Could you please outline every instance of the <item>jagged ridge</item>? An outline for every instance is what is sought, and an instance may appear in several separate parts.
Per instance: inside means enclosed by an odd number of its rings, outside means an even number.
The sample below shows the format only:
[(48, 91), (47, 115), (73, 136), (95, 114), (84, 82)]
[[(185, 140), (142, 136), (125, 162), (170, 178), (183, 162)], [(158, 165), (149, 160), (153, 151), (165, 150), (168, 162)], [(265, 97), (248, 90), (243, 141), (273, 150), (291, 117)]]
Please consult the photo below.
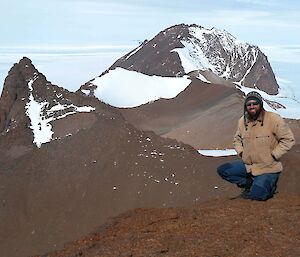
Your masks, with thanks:
[(31, 128), (34, 143), (39, 147), (44, 143), (48, 142), (53, 139), (52, 135), (54, 134), (51, 123), (57, 120), (79, 112), (88, 112), (95, 109), (89, 106), (77, 106), (78, 99), (71, 93), (65, 89), (51, 84), (51, 82), (47, 81), (46, 77), (36, 69), (29, 58), (24, 57), (16, 64), (11, 69), (5, 81), (0, 101), (0, 132), (4, 135), (15, 130), (21, 131), (27, 128)]

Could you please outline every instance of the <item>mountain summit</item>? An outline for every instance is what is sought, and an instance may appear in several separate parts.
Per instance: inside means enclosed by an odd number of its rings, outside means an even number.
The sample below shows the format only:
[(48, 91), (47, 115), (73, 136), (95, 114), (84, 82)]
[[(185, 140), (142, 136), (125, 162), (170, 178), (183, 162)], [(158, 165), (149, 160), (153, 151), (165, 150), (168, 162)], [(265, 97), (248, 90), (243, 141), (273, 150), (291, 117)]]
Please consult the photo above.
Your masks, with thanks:
[[(180, 24), (173, 26), (162, 31), (149, 41), (145, 41), (138, 47), (116, 61), (109, 69), (110, 70), (121, 68), (131, 71), (136, 71), (140, 73), (165, 77), (181, 77), (192, 72), (204, 73), (212, 73), (211, 75), (205, 74), (204, 77), (216, 76), (226, 81), (234, 82), (238, 85), (262, 90), (270, 94), (278, 94), (278, 85), (271, 67), (266, 57), (257, 46), (241, 42), (229, 33), (224, 30), (219, 30), (215, 28), (209, 29), (204, 28), (195, 24), (191, 25)], [(87, 85), (82, 89), (88, 89)]]

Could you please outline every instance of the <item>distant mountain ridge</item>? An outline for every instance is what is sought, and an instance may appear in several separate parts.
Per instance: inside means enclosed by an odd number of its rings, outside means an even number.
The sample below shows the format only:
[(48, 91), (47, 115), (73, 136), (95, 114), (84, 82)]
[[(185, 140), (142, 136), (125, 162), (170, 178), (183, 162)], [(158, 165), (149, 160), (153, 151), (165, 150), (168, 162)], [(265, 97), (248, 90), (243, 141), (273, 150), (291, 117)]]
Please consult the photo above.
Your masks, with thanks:
[[(166, 77), (181, 77), (194, 71), (209, 71), (221, 78), (239, 85), (262, 90), (270, 94), (278, 94), (278, 85), (271, 67), (266, 57), (257, 46), (241, 42), (224, 30), (219, 30), (215, 28), (209, 29), (193, 24), (194, 25), (179, 24), (166, 29), (157, 34), (153, 39), (144, 41), (141, 45), (116, 61), (108, 70), (112, 70), (118, 67), (131, 71), (136, 71), (144, 74), (161, 76)], [(86, 89), (93, 88), (93, 80), (84, 85), (81, 89)]]

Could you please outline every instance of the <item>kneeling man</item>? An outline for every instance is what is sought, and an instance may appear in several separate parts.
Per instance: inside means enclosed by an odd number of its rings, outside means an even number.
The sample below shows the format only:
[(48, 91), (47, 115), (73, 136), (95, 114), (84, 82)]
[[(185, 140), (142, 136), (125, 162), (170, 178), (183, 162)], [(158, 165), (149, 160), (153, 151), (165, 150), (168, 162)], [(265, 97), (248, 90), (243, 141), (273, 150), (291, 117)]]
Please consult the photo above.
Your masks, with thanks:
[(244, 106), (244, 115), (240, 118), (233, 143), (236, 151), (242, 160), (238, 160), (226, 163), (218, 167), (217, 171), (222, 178), (244, 189), (241, 195), (242, 198), (257, 200), (266, 200), (272, 197), (275, 192), (278, 179), (283, 168), (280, 159), (295, 144), (295, 140), (292, 132), (283, 119), (277, 114), (263, 110), (263, 99), (259, 93), (252, 91), (246, 95)]

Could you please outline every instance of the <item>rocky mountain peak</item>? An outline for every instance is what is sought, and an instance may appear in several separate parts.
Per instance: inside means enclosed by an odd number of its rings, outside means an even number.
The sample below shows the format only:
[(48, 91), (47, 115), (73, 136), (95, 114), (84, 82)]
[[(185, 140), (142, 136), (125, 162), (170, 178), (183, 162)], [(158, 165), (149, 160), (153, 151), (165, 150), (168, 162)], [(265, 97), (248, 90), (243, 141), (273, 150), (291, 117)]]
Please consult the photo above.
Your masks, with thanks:
[(42, 73), (35, 68), (30, 59), (25, 57), (12, 67), (5, 81), (2, 94), (0, 100), (0, 131), (3, 136), (14, 131), (18, 131), (22, 133), (31, 129), (33, 139), (31, 141), (39, 147), (44, 143), (51, 141), (54, 133), (51, 122), (52, 122), (78, 112), (89, 112), (95, 108), (88, 106), (82, 106), (80, 96), (70, 92), (63, 88), (51, 84)]
[[(110, 70), (120, 67), (130, 71), (136, 71), (144, 74), (161, 76), (166, 77), (181, 77), (192, 72), (199, 71), (209, 71), (224, 80), (233, 82), (239, 86), (243, 86), (255, 88), (262, 90), (270, 94), (278, 94), (278, 85), (271, 67), (266, 57), (257, 46), (242, 42), (224, 30), (220, 30), (215, 28), (207, 29), (195, 24), (190, 25), (182, 24), (178, 24), (170, 27), (160, 32), (152, 39), (148, 41), (144, 41), (141, 45), (116, 61), (109, 69)], [(86, 84), (83, 89), (88, 89)]]
[[(28, 120), (25, 115), (24, 110), (25, 105), (29, 95), (29, 89), (27, 84), (29, 80), (38, 74), (38, 72), (32, 64), (31, 60), (24, 56), (19, 62), (13, 65), (8, 74), (5, 80), (0, 100), (0, 132), (3, 133), (8, 132), (9, 129), (14, 129), (20, 126), (25, 126), (28, 124)], [(44, 76), (40, 76), (44, 79)]]

